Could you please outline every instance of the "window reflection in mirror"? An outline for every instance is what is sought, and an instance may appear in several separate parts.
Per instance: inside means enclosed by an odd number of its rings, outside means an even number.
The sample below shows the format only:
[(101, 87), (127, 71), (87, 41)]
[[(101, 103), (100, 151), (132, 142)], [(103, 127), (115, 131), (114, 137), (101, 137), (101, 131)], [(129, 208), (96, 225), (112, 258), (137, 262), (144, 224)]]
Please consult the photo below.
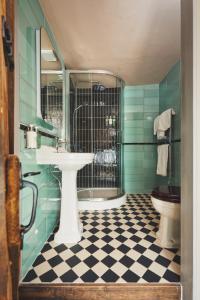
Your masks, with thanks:
[(44, 28), (41, 28), (40, 39), (41, 48), (40, 55), (41, 66), (40, 79), (40, 110), (42, 118), (47, 122), (51, 124), (55, 127), (61, 129), (63, 121), (63, 80), (62, 67), (60, 62), (56, 54), (56, 52), (51, 42), (47, 33)]

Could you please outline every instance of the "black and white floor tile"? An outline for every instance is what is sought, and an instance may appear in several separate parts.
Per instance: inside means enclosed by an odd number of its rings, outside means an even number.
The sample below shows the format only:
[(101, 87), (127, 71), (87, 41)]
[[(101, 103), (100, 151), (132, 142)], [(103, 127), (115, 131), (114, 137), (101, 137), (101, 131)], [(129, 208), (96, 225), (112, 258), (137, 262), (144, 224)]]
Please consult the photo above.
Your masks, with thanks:
[(169, 282), (179, 282), (180, 262), (180, 258), (179, 251), (160, 248), (155, 242), (155, 234), (158, 228), (159, 216), (152, 206), (150, 196), (146, 194), (128, 195), (126, 204), (117, 209), (101, 211), (83, 211), (80, 215), (84, 228), (82, 240), (78, 244), (68, 247), (65, 244), (57, 245), (53, 242), (54, 234), (52, 234), (31, 268), (23, 280), (23, 283), (42, 283), (46, 282), (57, 283), (69, 282), (78, 283), (90, 282), (101, 283), (115, 282), (118, 283), (135, 282), (139, 283), (154, 282), (166, 283)]

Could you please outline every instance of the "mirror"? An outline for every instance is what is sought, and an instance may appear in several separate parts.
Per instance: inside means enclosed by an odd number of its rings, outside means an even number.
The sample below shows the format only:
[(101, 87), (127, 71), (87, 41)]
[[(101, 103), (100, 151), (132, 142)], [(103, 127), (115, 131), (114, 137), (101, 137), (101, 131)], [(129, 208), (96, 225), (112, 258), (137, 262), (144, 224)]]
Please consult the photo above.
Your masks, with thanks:
[(38, 72), (38, 109), (38, 117), (42, 118), (46, 122), (50, 124), (59, 129), (61, 129), (63, 124), (63, 76), (62, 65), (59, 59), (48, 35), (48, 34), (44, 28), (41, 28), (37, 33), (37, 44), (39, 44), (38, 58), (37, 66)]

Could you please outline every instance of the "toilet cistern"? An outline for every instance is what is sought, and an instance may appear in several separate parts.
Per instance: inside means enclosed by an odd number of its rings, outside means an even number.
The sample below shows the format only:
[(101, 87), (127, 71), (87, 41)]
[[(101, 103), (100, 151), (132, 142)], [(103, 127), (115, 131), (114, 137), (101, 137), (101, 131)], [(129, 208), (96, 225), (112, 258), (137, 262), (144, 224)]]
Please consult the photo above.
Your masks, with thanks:
[(38, 164), (50, 164), (57, 165), (62, 172), (62, 183), (61, 200), (60, 223), (59, 228), (55, 236), (54, 240), (56, 244), (65, 244), (76, 243), (80, 241), (82, 236), (82, 225), (80, 221), (78, 208), (77, 187), (76, 181), (77, 177), (77, 171), (84, 167), (86, 165), (92, 163), (94, 157), (94, 153), (73, 153), (65, 151), (57, 152), (55, 148), (46, 146), (42, 146), (41, 148), (36, 150), (36, 159)]

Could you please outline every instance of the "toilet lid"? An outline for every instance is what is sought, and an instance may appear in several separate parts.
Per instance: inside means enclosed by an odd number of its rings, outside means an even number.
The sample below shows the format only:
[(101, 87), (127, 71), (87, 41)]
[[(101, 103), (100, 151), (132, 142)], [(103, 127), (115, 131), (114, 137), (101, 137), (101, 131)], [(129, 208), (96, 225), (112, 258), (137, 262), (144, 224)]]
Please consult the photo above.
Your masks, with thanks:
[(158, 186), (160, 187), (156, 187), (152, 192), (152, 196), (160, 200), (165, 201), (176, 203), (180, 203), (180, 187), (176, 186)]

